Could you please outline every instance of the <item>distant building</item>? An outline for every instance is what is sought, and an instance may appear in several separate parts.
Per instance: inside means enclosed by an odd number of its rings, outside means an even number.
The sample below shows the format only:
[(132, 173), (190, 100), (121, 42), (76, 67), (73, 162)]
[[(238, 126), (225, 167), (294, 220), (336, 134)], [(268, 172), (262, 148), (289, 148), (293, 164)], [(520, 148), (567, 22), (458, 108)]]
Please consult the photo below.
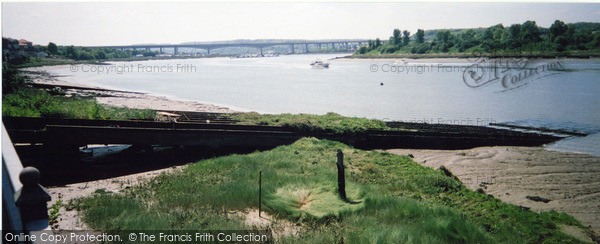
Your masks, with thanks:
[(34, 50), (32, 42), (28, 41), (24, 39), (20, 39), (19, 41), (18, 39), (19, 50), (24, 51), (30, 51)]
[(19, 40), (11, 38), (7, 38), (3, 37), (2, 40), (2, 58), (4, 61), (8, 61), (12, 63), (22, 63), (28, 57), (46, 57), (47, 54), (37, 51), (32, 42), (22, 39)]

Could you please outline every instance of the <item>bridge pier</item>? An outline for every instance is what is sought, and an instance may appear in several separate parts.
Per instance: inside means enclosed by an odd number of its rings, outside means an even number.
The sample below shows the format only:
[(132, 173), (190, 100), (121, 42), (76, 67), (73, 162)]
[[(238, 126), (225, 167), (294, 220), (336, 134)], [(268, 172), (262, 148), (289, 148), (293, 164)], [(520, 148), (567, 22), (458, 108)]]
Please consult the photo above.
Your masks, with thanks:
[(308, 53), (309, 53), (308, 44), (305, 44), (305, 52)]
[(163, 47), (159, 47), (159, 51), (161, 55), (163, 52)]
[(262, 47), (259, 47), (260, 55), (262, 58), (263, 56), (263, 51)]
[(290, 47), (292, 55), (293, 54), (295, 53), (294, 46), (294, 44), (291, 44)]
[(178, 47), (176, 46), (172, 47), (174, 48), (174, 55), (177, 55), (178, 53)]
[(207, 56), (210, 56), (211, 55), (210, 50), (210, 48), (206, 48), (207, 50)]

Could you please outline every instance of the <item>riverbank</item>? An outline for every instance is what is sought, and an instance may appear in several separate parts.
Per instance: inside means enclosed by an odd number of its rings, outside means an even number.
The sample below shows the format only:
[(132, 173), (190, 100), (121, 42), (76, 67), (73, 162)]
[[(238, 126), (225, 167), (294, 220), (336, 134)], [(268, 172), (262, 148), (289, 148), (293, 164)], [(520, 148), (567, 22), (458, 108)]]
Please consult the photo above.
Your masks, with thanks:
[[(486, 194), (490, 194), (505, 202), (525, 207), (537, 212), (554, 210), (560, 212), (564, 212), (575, 217), (585, 226), (590, 226), (595, 233), (599, 233), (600, 229), (600, 192), (598, 192), (600, 179), (600, 158), (582, 154), (556, 152), (537, 147), (482, 147), (468, 150), (443, 150), (397, 149), (387, 150), (387, 152), (402, 155), (412, 155), (415, 161), (424, 166), (436, 169), (443, 166), (448, 169), (471, 190), (482, 189)], [(97, 192), (120, 192), (135, 186), (162, 173), (178, 172), (186, 166), (178, 166), (153, 171), (100, 180), (65, 185), (48, 189), (53, 199), (52, 205), (60, 199), (65, 203), (73, 199), (90, 196)], [(61, 207), (60, 214), (61, 220), (56, 228), (65, 229), (86, 229), (76, 211), (68, 211)], [(540, 200), (532, 200), (537, 196)]]
[(428, 53), (422, 54), (402, 53), (380, 54), (355, 54), (345, 57), (351, 59), (392, 59), (403, 58), (420, 59), (443, 58), (467, 58), (471, 59), (476, 58), (520, 58), (543, 59), (565, 58), (586, 59), (600, 57), (600, 52), (596, 51), (582, 51), (560, 52), (529, 52), (523, 51), (525, 52), (492, 53), (484, 53), (480, 52), (474, 53)]
[[(308, 243), (341, 240), (345, 242), (366, 242), (376, 240), (391, 242), (397, 238), (441, 242), (473, 242), (488, 243), (530, 241), (547, 242), (575, 241), (572, 230), (586, 237), (585, 229), (570, 216), (554, 212), (537, 213), (524, 208), (504, 203), (494, 197), (467, 189), (458, 180), (414, 162), (409, 156), (397, 156), (390, 153), (358, 150), (336, 142), (305, 138), (291, 144), (267, 151), (217, 157), (186, 165), (181, 172), (158, 176), (117, 192), (108, 192), (104, 189), (95, 190), (91, 197), (70, 202), (67, 207), (78, 211), (89, 227), (103, 231), (122, 229), (196, 229), (203, 225), (205, 229), (234, 228), (239, 230), (256, 229), (241, 216), (231, 216), (235, 212), (252, 211), (258, 207), (255, 200), (258, 193), (258, 171), (262, 169), (263, 211), (275, 217), (274, 222), (288, 221), (298, 228), (298, 235), (286, 234), (278, 240), (285, 243), (294, 240)], [(335, 193), (335, 161), (337, 149), (342, 151), (346, 167), (347, 195), (351, 202), (342, 202)]]
[(436, 169), (443, 166), (449, 170), (470, 189), (475, 190), (480, 188), (485, 192), (505, 202), (530, 208), (534, 211), (548, 211), (553, 210), (566, 213), (575, 217), (586, 226), (591, 226), (596, 233), (600, 233), (600, 157), (591, 156), (586, 154), (568, 153), (547, 150), (539, 147), (481, 147), (468, 150), (437, 150), (395, 149), (387, 151), (396, 154), (405, 155), (410, 154), (414, 156), (414, 160), (422, 165)]
[(138, 61), (161, 60), (166, 60), (189, 59), (201, 58), (222, 57), (220, 56), (161, 56), (157, 57), (142, 57), (120, 58), (110, 59), (76, 60), (60, 58), (43, 58), (37, 57), (31, 58), (28, 62), (21, 64), (15, 66), (18, 68), (23, 68), (46, 67), (53, 66), (70, 65), (85, 64), (104, 65), (109, 63), (107, 62), (131, 62)]
[(224, 113), (231, 113), (235, 111), (228, 108), (209, 104), (205, 104), (189, 101), (182, 101), (171, 99), (161, 96), (156, 96), (144, 93), (135, 92), (121, 91), (83, 85), (65, 81), (59, 76), (53, 75), (47, 72), (47, 70), (64, 68), (66, 66), (52, 66), (50, 67), (41, 67), (22, 69), (23, 73), (28, 76), (32, 83), (36, 84), (50, 86), (67, 87), (69, 88), (64, 90), (67, 96), (76, 95), (86, 97), (95, 97), (96, 101), (101, 104), (118, 107), (125, 107), (133, 109), (147, 109), (156, 110), (179, 111), (207, 112)]

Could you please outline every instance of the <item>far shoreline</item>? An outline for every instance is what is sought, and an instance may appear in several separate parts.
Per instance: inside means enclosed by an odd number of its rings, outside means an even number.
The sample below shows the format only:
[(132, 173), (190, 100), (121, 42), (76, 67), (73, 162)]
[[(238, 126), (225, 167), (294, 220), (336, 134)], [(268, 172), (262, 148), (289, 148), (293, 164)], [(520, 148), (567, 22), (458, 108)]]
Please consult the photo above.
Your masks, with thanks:
[(422, 54), (402, 53), (376, 54), (353, 54), (343, 58), (354, 59), (392, 59), (403, 58), (418, 59), (441, 58), (462, 58), (466, 59), (479, 58), (488, 58), (492, 59), (503, 58), (517, 58), (540, 59), (554, 59), (559, 58), (582, 59), (600, 58), (600, 52), (596, 51), (586, 51), (564, 52), (528, 52), (514, 52), (480, 53), (476, 52), (466, 53), (426, 53)]

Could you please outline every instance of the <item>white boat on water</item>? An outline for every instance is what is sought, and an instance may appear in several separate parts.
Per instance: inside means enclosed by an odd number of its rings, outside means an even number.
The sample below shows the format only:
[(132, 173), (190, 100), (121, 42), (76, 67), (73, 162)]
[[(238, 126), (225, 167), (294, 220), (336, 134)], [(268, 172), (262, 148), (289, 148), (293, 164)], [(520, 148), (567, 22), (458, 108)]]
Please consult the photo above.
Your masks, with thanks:
[(327, 62), (323, 62), (322, 60), (318, 59), (314, 61), (309, 64), (314, 68), (329, 68), (329, 63)]

